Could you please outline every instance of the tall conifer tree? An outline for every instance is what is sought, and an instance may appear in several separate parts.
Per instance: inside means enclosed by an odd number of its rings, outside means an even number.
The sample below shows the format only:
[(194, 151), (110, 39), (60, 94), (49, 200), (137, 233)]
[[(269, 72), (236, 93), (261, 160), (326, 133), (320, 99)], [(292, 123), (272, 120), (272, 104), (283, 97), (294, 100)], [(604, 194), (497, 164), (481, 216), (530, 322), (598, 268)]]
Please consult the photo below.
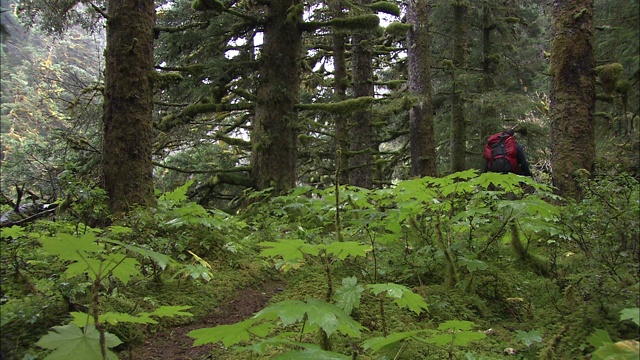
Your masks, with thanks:
[(595, 76), (593, 0), (581, 0), (577, 1), (559, 0), (554, 2), (552, 13), (551, 56), (551, 142), (553, 174), (553, 182), (561, 195), (572, 197), (580, 197), (576, 174), (576, 170), (583, 169), (591, 173), (594, 169), (595, 151), (594, 116), (595, 100)]
[(154, 63), (153, 52), (155, 13), (155, 4), (153, 0), (110, 0), (107, 9), (107, 37), (104, 102), (103, 179), (105, 188), (109, 196), (111, 210), (117, 213), (126, 211), (133, 205), (149, 206), (155, 203), (152, 174), (153, 168), (151, 158), (153, 140), (152, 117), (153, 100), (152, 75)]

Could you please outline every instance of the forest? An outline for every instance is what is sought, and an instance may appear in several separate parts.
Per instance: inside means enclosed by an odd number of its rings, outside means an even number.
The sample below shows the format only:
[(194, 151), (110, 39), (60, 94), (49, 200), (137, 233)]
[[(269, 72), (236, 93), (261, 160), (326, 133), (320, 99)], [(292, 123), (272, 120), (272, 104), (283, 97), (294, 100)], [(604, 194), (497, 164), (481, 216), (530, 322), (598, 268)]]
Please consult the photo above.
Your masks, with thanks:
[[(400, 359), (640, 359), (640, 3), (636, 0), (326, 0), (0, 0), (0, 360), (269, 359), (383, 360)], [(487, 171), (487, 138), (505, 131), (514, 133), (521, 168), (509, 173)]]

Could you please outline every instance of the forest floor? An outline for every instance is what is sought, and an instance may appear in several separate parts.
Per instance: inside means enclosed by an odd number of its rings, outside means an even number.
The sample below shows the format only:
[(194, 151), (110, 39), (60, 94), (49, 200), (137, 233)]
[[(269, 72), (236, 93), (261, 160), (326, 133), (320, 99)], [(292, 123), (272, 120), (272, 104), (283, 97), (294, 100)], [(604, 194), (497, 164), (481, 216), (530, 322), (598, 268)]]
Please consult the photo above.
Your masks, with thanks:
[(145, 339), (143, 344), (133, 349), (128, 359), (135, 360), (153, 360), (157, 359), (168, 360), (194, 360), (211, 359), (211, 352), (221, 344), (210, 344), (194, 347), (192, 346), (194, 339), (185, 335), (193, 330), (221, 325), (236, 323), (249, 317), (266, 306), (267, 302), (276, 294), (282, 291), (284, 284), (277, 280), (268, 280), (264, 283), (248, 288), (240, 289), (224, 302), (208, 317), (204, 317), (189, 324), (168, 328), (161, 332), (150, 335)]

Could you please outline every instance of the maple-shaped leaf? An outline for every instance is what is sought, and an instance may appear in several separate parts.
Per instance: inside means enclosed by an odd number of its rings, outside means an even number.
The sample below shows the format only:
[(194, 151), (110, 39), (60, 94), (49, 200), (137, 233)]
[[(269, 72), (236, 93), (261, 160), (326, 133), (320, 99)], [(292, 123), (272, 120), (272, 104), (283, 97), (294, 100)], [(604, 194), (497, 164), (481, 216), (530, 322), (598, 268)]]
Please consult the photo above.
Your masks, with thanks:
[(370, 349), (374, 352), (376, 352), (386, 347), (397, 343), (404, 340), (412, 337), (424, 330), (415, 330), (413, 331), (392, 333), (385, 337), (376, 337), (365, 340), (362, 344), (362, 346), (365, 350)]
[(596, 350), (593, 354), (593, 359), (612, 360), (636, 360), (640, 358), (640, 343), (635, 340), (625, 340), (615, 343), (604, 343), (603, 346)]
[(640, 308), (626, 308), (620, 311), (620, 319), (621, 321), (629, 319), (637, 325), (640, 325)]
[(119, 279), (122, 283), (126, 285), (130, 280), (133, 276), (141, 274), (139, 270), (139, 264), (137, 260), (133, 258), (127, 257), (123, 254), (113, 253), (107, 256), (104, 261), (106, 267), (106, 271), (111, 273), (115, 278)]
[(346, 314), (351, 314), (353, 308), (358, 308), (360, 301), (361, 295), (365, 288), (357, 283), (357, 279), (354, 275), (354, 277), (350, 277), (342, 279), (342, 287), (338, 288), (335, 293), (334, 297), (336, 301), (336, 305), (346, 312)]
[(299, 239), (284, 239), (276, 242), (261, 242), (257, 244), (265, 248), (261, 251), (260, 256), (267, 257), (280, 257), (289, 262), (296, 262), (299, 260), (304, 258), (304, 254), (309, 254), (315, 256), (319, 254), (320, 249), (316, 246), (308, 244), (304, 241)]
[(451, 332), (469, 330), (473, 328), (476, 324), (470, 321), (451, 320), (443, 323), (438, 326), (438, 330), (447, 331), (453, 331)]
[(372, 247), (368, 245), (361, 244), (357, 242), (335, 242), (325, 245), (324, 247), (327, 253), (333, 255), (337, 257), (341, 260), (343, 260), (347, 257), (352, 256), (350, 257), (366, 256), (367, 252), (371, 251)]
[(257, 313), (253, 318), (262, 319), (272, 319), (279, 318), (282, 323), (286, 326), (303, 320), (306, 314), (306, 320), (309, 324), (319, 326), (330, 337), (336, 330), (348, 336), (359, 337), (362, 326), (346, 314), (345, 312), (335, 305), (331, 304), (315, 299), (310, 299), (305, 302), (297, 300), (289, 300), (280, 302), (266, 308)]
[(172, 203), (177, 203), (181, 201), (185, 201), (187, 198), (187, 192), (189, 188), (194, 182), (194, 180), (189, 180), (183, 185), (171, 192), (168, 192), (162, 195), (159, 200), (162, 201), (166, 201)]
[[(204, 328), (191, 331), (186, 335), (195, 339), (193, 346), (197, 346), (210, 343), (222, 342), (224, 346), (229, 347), (250, 340), (252, 334), (254, 335), (265, 334), (265, 325), (260, 324), (257, 326), (253, 326), (258, 320), (254, 318), (251, 318), (235, 324), (227, 325), (222, 325), (210, 328)], [(255, 328), (255, 332), (251, 331)]]
[(471, 342), (474, 341), (480, 340), (486, 337), (486, 334), (481, 332), (465, 331), (458, 331), (460, 332), (455, 332), (444, 334), (435, 335), (430, 338), (426, 339), (427, 342), (436, 344), (437, 345), (445, 345), (452, 344), (456, 346), (465, 346)]
[[(35, 345), (47, 349), (54, 351), (46, 357), (45, 360), (75, 360), (102, 359), (100, 343), (100, 333), (96, 330), (94, 325), (88, 325), (84, 331), (71, 322), (70, 324), (62, 326), (56, 326), (39, 340)], [(105, 333), (106, 345), (108, 348), (112, 348), (122, 343), (114, 334)], [(108, 359), (113, 360), (119, 359), (115, 353), (108, 351)]]
[(465, 266), (468, 270), (470, 272), (474, 272), (478, 270), (484, 270), (488, 269), (488, 265), (484, 262), (480, 260), (475, 259), (461, 258), (458, 262), (460, 266)]
[(73, 234), (60, 233), (53, 237), (47, 237), (40, 239), (44, 251), (50, 254), (59, 256), (63, 260), (68, 260), (81, 261), (83, 255), (89, 252), (98, 252), (102, 250), (102, 247), (96, 243), (96, 237), (92, 232), (88, 232), (81, 236), (71, 235)]
[(423, 297), (418, 294), (414, 293), (408, 288), (402, 285), (393, 283), (388, 283), (384, 284), (371, 284), (366, 286), (376, 295), (386, 291), (386, 296), (392, 298), (397, 305), (401, 308), (407, 308), (415, 313), (420, 314), (424, 310), (428, 310), (428, 304), (425, 302)]
[(153, 312), (149, 313), (150, 316), (166, 317), (177, 316), (194, 316), (190, 313), (183, 310), (189, 310), (192, 306), (161, 306), (155, 309)]
[(168, 256), (164, 254), (148, 249), (140, 247), (129, 245), (124, 245), (127, 250), (131, 251), (148, 258), (152, 260), (163, 270), (169, 265), (174, 265), (178, 263), (175, 260)]
[(535, 342), (542, 342), (542, 339), (541, 332), (537, 330), (534, 330), (529, 332), (518, 330), (516, 332), (516, 339), (524, 344), (528, 347), (529, 347)]
[(13, 225), (12, 227), (0, 229), (0, 238), (8, 238), (17, 239), (17, 238), (25, 235), (26, 234), (25, 229), (17, 225)]
[(306, 349), (304, 350), (298, 350), (290, 351), (286, 353), (280, 355), (274, 358), (274, 360), (348, 360), (352, 359), (352, 356), (349, 356), (335, 352), (318, 349)]
[(157, 322), (144, 314), (140, 315), (132, 315), (124, 313), (114, 312), (107, 312), (99, 316), (99, 321), (103, 323), (108, 323), (114, 325), (121, 323), (128, 323), (151, 324), (157, 324)]
[(610, 337), (609, 333), (605, 330), (601, 329), (596, 329), (592, 335), (587, 338), (587, 340), (590, 344), (596, 348), (603, 346), (606, 343), (612, 343), (614, 342)]

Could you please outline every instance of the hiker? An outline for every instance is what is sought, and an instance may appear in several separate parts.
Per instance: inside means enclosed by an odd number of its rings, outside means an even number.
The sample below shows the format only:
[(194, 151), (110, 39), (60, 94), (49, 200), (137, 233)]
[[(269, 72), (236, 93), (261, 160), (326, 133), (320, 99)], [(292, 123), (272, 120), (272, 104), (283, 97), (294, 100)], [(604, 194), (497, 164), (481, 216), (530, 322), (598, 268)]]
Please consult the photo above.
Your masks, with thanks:
[(525, 176), (532, 176), (526, 156), (523, 147), (514, 140), (515, 127), (492, 135), (488, 139), (483, 154), (485, 160), (485, 172), (494, 172), (507, 173), (511, 172), (517, 174)]

